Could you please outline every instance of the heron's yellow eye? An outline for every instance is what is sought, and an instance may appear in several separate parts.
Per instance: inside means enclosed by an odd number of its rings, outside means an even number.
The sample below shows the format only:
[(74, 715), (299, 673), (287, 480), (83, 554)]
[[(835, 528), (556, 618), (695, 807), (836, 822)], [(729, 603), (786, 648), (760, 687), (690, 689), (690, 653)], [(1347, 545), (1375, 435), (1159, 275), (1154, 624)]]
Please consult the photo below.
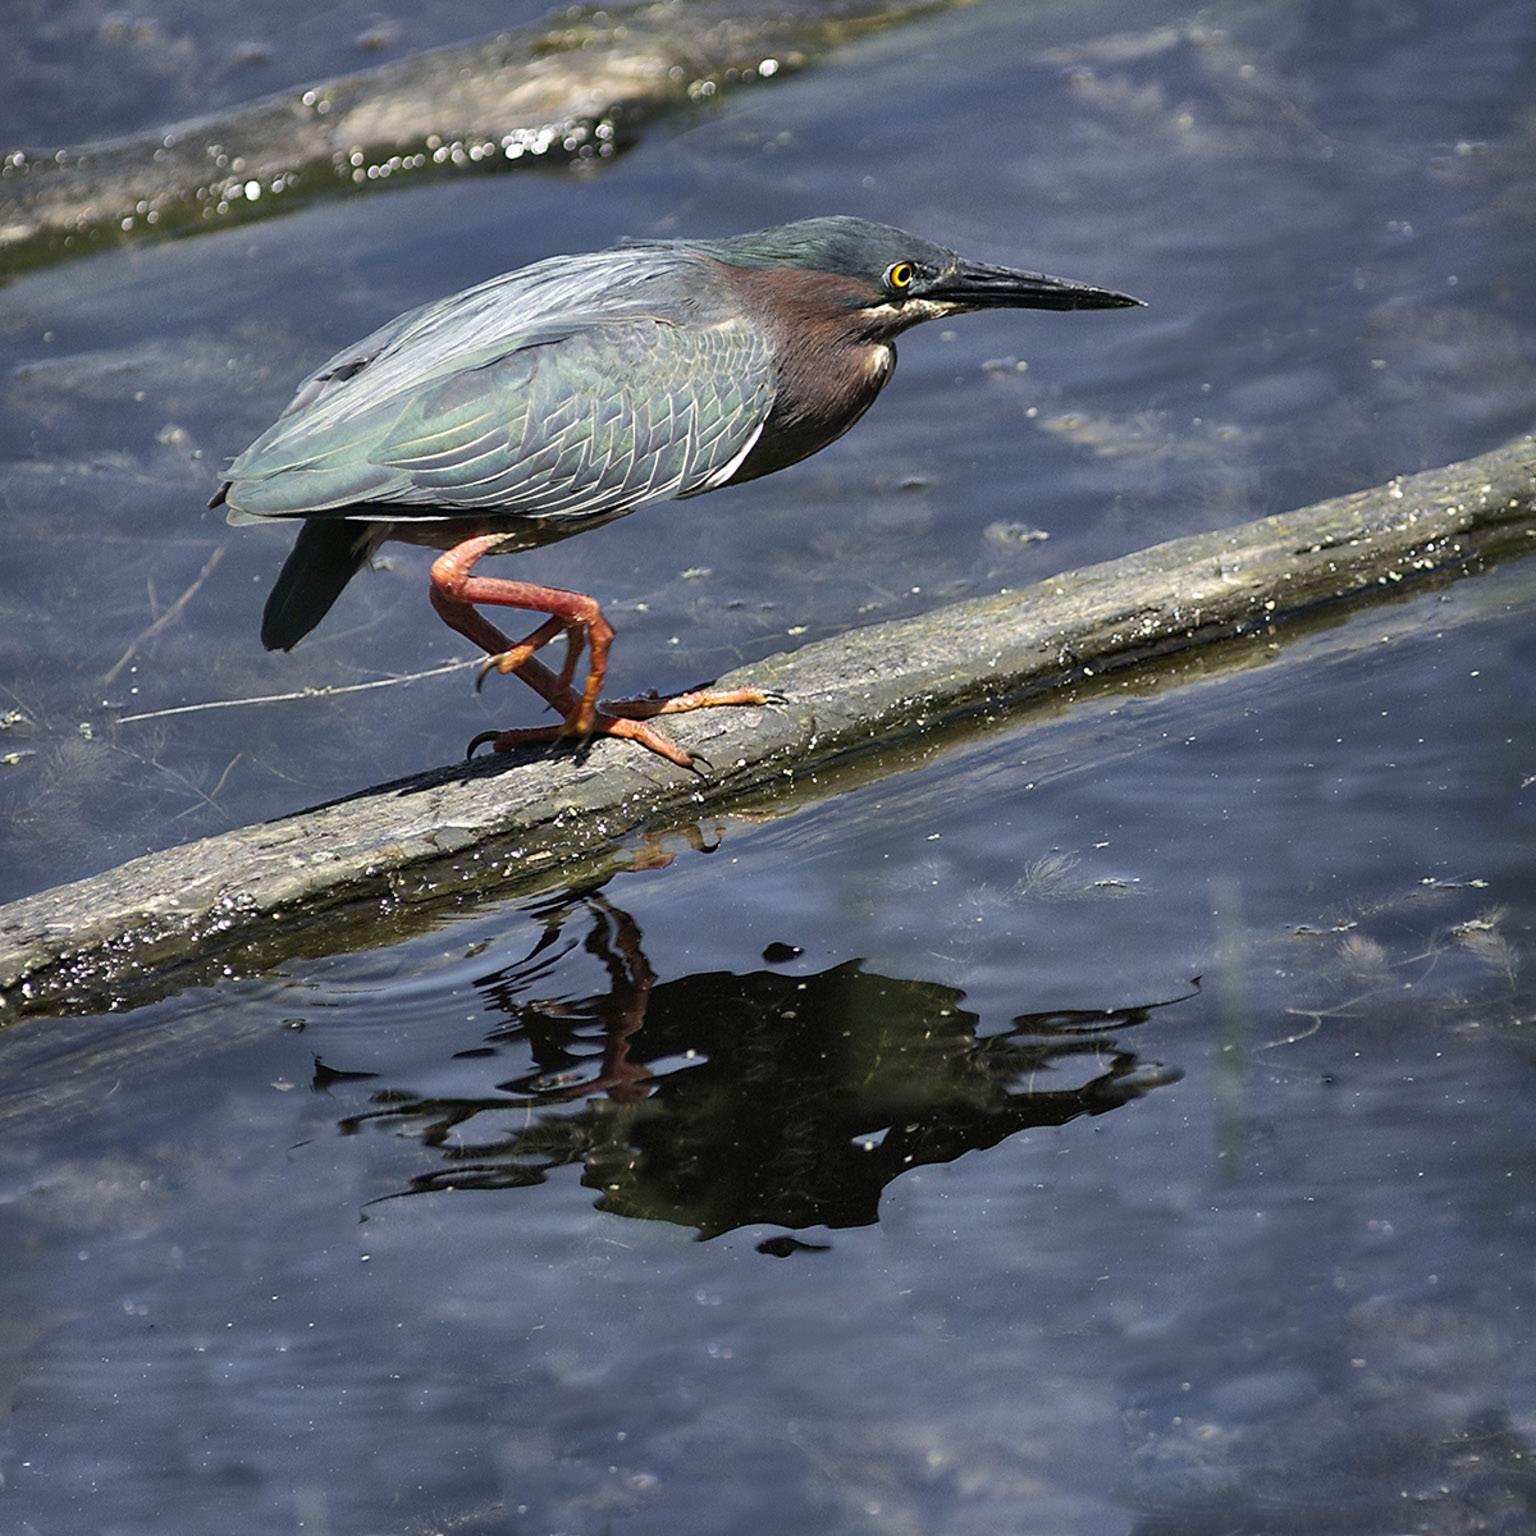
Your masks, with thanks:
[(885, 274), (885, 284), (894, 291), (908, 290), (914, 279), (914, 269), (912, 263), (903, 261), (892, 265)]

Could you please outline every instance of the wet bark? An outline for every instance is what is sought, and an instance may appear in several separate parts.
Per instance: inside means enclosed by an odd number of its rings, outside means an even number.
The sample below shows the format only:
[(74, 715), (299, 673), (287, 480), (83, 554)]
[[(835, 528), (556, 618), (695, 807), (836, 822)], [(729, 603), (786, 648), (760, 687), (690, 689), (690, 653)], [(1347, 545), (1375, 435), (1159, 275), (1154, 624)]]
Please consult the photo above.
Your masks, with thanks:
[(541, 752), (437, 770), (290, 816), (136, 859), (106, 873), (0, 907), (0, 1024), (32, 1011), (66, 1012), (128, 1005), (222, 973), (396, 939), (488, 889), (500, 897), (565, 881), (612, 863), (616, 842), (635, 832), (676, 829), (861, 757), (887, 772), (905, 761), (889, 747), (962, 720), (1094, 692), (1105, 677), (1169, 665), (1163, 659), (1243, 637), (1221, 665), (1252, 665), (1253, 657), (1326, 619), (1536, 548), (1536, 438), (1524, 437), (1481, 457), (1236, 528), (1185, 537), (1020, 589), (845, 634), (755, 663), (719, 681), (779, 691), (788, 702), (771, 708), (718, 710), (666, 720), (669, 735), (713, 765), (701, 780), (623, 742), (598, 741), (585, 757)]

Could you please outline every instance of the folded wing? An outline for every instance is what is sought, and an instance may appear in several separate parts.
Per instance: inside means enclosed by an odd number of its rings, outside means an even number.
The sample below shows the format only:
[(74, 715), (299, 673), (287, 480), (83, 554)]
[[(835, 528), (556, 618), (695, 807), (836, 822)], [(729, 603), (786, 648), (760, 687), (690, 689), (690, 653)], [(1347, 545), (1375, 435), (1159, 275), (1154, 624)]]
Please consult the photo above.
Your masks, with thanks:
[[(606, 519), (646, 502), (692, 495), (724, 482), (749, 451), (772, 405), (775, 377), (770, 340), (759, 327), (722, 309), (672, 302), (665, 270), (627, 287), (608, 271), (575, 274), (563, 265), (542, 282), (539, 268), (524, 269), (510, 295), (504, 278), (405, 316), (332, 359), (304, 383), (285, 415), (231, 465), (225, 498), (233, 521), (324, 515), (399, 521), (492, 512), (512, 520)], [(604, 313), (579, 308), (600, 281)]]

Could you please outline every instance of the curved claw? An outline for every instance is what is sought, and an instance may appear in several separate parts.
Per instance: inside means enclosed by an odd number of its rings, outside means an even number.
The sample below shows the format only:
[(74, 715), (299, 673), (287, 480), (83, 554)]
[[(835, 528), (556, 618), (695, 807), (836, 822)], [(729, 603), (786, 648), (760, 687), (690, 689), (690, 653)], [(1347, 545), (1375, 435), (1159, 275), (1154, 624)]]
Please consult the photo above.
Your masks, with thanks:
[(480, 732), (470, 741), (466, 749), (466, 761), (472, 761), (477, 750), (482, 746), (488, 743), (494, 743), (502, 733), (494, 729)]
[[(478, 667), (474, 684), (474, 688), (477, 693), (481, 692), (486, 678), (493, 670), (497, 670), (499, 654), (492, 654), (484, 658)], [(481, 741), (488, 733), (482, 733), (476, 740)]]
[(589, 743), (595, 731), (598, 713), (596, 699), (588, 697), (585, 691), (565, 717), (562, 729), (564, 735), (573, 738), (582, 743)]

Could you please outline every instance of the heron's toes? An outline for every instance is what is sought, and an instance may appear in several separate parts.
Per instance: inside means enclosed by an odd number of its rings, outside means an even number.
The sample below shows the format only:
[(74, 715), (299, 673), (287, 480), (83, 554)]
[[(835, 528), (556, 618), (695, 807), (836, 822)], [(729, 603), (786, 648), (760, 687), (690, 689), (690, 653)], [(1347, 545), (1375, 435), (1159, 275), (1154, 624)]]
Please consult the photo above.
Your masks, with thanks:
[(707, 708), (753, 706), (761, 707), (772, 703), (774, 697), (754, 688), (739, 688), (727, 690), (705, 689), (687, 691), (681, 694), (658, 696), (654, 692), (643, 696), (604, 701), (603, 707), (608, 713), (629, 719), (644, 720), (659, 716), (685, 713)]
[(568, 713), (561, 728), (561, 734), (584, 742), (592, 736), (597, 727), (598, 710), (594, 701), (583, 696)]
[(477, 692), (481, 691), (488, 676), (493, 672), (505, 675), (514, 671), (529, 659), (534, 654), (534, 647), (521, 644), (507, 651), (490, 655), (484, 658), (478, 667), (474, 685)]
[(477, 734), (469, 744), (466, 756), (471, 759), (480, 747), (489, 745), (494, 753), (505, 753), (530, 744), (549, 744), (575, 748), (578, 753), (589, 751), (595, 737), (615, 737), (633, 741), (679, 767), (704, 776), (695, 755), (686, 751), (645, 721), (612, 715), (602, 710), (595, 710), (589, 728), (583, 731), (571, 724), (576, 715), (556, 725), (515, 728), (501, 731), (489, 730)]

